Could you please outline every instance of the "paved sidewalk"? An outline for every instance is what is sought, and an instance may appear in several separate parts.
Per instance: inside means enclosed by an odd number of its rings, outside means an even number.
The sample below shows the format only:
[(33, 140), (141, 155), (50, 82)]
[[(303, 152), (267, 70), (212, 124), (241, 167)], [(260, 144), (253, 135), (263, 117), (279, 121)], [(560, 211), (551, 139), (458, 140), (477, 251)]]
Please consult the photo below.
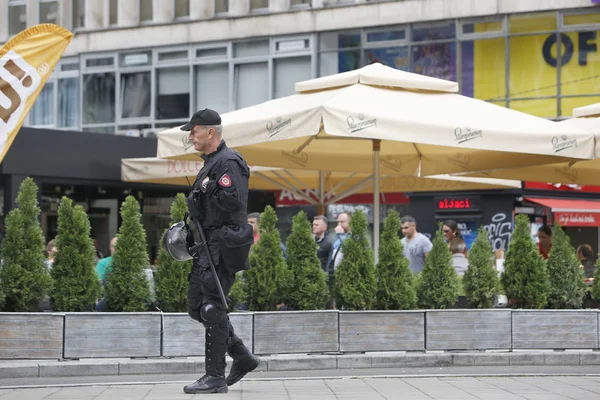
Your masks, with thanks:
[(306, 379), (246, 380), (230, 388), (230, 393), (212, 396), (200, 395), (187, 395), (182, 392), (182, 383), (124, 385), (115, 384), (109, 385), (66, 387), (52, 387), (29, 389), (0, 389), (0, 400), (47, 400), (70, 399), (84, 400), (88, 399), (101, 400), (117, 399), (122, 400), (154, 400), (211, 398), (222, 399), (283, 399), (297, 400), (308, 399), (328, 400), (341, 399), (363, 399), (367, 400), (390, 399), (435, 400), (441, 399), (482, 400), (549, 400), (570, 399), (585, 400), (600, 399), (600, 376), (553, 376), (551, 377), (479, 377), (373, 378)]

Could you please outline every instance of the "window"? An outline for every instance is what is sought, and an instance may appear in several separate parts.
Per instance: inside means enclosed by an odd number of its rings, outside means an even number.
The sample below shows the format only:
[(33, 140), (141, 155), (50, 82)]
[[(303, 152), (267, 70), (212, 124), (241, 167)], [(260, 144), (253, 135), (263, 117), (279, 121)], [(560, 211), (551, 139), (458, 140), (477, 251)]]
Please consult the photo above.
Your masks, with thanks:
[(311, 56), (306, 56), (304, 57), (299, 57), (279, 58), (274, 60), (274, 98), (278, 98), (288, 96), (295, 93), (295, 83), (298, 82), (311, 79)]
[(137, 72), (133, 73), (121, 73), (120, 78), (120, 91), (119, 100), (121, 108), (121, 112), (120, 117), (124, 119), (131, 118), (139, 118), (150, 117), (151, 113), (151, 72)]
[(50, 126), (54, 125), (54, 89), (55, 83), (48, 81), (44, 86), (33, 106), (30, 113), (30, 126)]
[(26, 6), (24, 1), (9, 1), (8, 9), (9, 35), (15, 35), (22, 31), (26, 29), (27, 25)]
[(188, 118), (190, 114), (190, 76), (189, 67), (185, 67), (165, 68), (159, 69), (156, 74), (157, 80), (156, 119), (169, 119)]
[(118, 7), (118, 0), (109, 0), (109, 25), (117, 25), (118, 23), (118, 16), (119, 12)]
[(461, 42), (461, 77), (460, 88), (463, 95), (487, 101), (505, 104), (506, 86), (505, 37)]
[(119, 55), (119, 67), (132, 67), (150, 65), (151, 63), (151, 51), (146, 51), (148, 52), (124, 53)]
[(321, 34), (319, 39), (320, 43), (320, 50), (335, 50), (335, 49), (360, 47), (361, 43), (361, 34), (358, 32), (345, 32), (341, 33), (335, 32), (329, 32)]
[(175, 7), (174, 14), (175, 18), (182, 18), (189, 17), (190, 15), (190, 1), (188, 0), (175, 0)]
[(261, 40), (259, 41), (251, 41), (239, 42), (234, 44), (234, 57), (246, 57), (261, 56), (265, 56), (269, 54), (269, 40)]
[(85, 0), (72, 0), (72, 24), (73, 28), (81, 28), (85, 26)]
[(257, 10), (268, 9), (269, 5), (269, 0), (250, 0), (250, 10)]
[(79, 78), (73, 77), (74, 78), (59, 79), (58, 84), (58, 122), (57, 126), (60, 128), (77, 128), (79, 125)]
[(152, 21), (153, 19), (153, 0), (139, 0), (140, 14), (140, 21), (143, 22)]
[(454, 39), (456, 36), (456, 27), (454, 21), (450, 22), (441, 24), (414, 26), (412, 32), (412, 39), (414, 42), (431, 41), (447, 39)]
[(100, 73), (88, 74), (83, 76), (83, 124), (115, 123), (115, 92), (116, 86), (115, 74), (112, 72)]
[(442, 79), (456, 81), (456, 46), (455, 42), (447, 42), (445, 43), (428, 43), (411, 47), (412, 55), (412, 72), (428, 76)]
[(40, 0), (39, 7), (39, 23), (46, 23), (57, 24), (58, 18), (58, 5), (57, 1), (48, 1)]
[(296, 7), (305, 5), (310, 6), (311, 2), (311, 0), (291, 0), (290, 3), (290, 4), (292, 7)]
[(367, 65), (375, 63), (380, 63), (387, 66), (401, 70), (408, 71), (409, 69), (408, 47), (404, 46), (398, 47), (389, 47), (369, 49), (364, 51), (364, 56), (363, 63)]
[(230, 91), (229, 64), (223, 63), (221, 64), (213, 64), (199, 65), (195, 67), (195, 110), (209, 107), (220, 113), (231, 112), (230, 106), (229, 95)]
[(349, 71), (360, 68), (360, 50), (342, 50), (338, 52), (333, 52), (321, 53), (319, 56), (319, 76), (326, 76)]
[(406, 29), (400, 29), (398, 30), (393, 30), (377, 31), (367, 32), (365, 36), (365, 41), (368, 43), (382, 42), (391, 41), (401, 41), (406, 39)]
[(269, 83), (268, 62), (262, 62), (260, 63), (254, 63), (240, 64), (235, 66), (235, 76), (234, 83), (236, 92), (235, 99), (235, 108), (239, 109), (251, 106), (269, 100)]
[(206, 60), (211, 59), (221, 59), (227, 57), (228, 52), (226, 47), (219, 47), (217, 48), (200, 48), (196, 49), (195, 56), (197, 58)]
[(188, 51), (186, 48), (185, 50), (171, 51), (166, 51), (158, 53), (158, 57), (157, 57), (159, 62), (165, 62), (183, 60), (187, 60), (188, 58)]
[(215, 0), (215, 12), (216, 14), (227, 13), (229, 10), (229, 1), (227, 0)]

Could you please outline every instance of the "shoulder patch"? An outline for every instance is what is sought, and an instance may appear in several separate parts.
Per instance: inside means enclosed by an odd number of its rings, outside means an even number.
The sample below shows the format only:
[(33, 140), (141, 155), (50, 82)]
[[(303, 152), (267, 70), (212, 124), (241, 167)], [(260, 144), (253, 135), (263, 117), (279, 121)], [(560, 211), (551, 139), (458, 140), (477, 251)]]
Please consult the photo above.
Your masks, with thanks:
[(231, 181), (230, 176), (229, 178), (228, 174), (224, 174), (219, 180), (218, 183), (223, 187), (231, 187), (232, 182)]

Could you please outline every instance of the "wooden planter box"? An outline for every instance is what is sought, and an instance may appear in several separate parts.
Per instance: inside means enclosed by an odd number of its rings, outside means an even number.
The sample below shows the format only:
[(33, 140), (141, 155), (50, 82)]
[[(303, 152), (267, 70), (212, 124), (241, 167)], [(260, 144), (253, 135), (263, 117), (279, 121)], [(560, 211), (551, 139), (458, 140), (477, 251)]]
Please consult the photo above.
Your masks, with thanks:
[(426, 310), (426, 350), (472, 350), (495, 349), (511, 349), (511, 310), (500, 310), (487, 309), (483, 310)]
[(66, 313), (65, 318), (64, 347), (64, 358), (113, 357), (160, 357), (161, 341), (161, 313)]
[(512, 337), (514, 349), (595, 349), (599, 348), (599, 323), (597, 310), (512, 310)]
[(0, 313), (0, 359), (58, 359), (62, 358), (63, 352), (63, 336), (64, 314), (60, 313), (10, 313)]
[[(205, 329), (202, 324), (190, 318), (188, 314), (181, 313), (172, 313), (170, 314), (164, 314), (164, 327), (162, 351), (162, 356), (168, 357), (203, 356), (205, 343)], [(253, 313), (230, 313), (229, 317), (236, 334), (243, 340), (245, 345), (251, 350), (253, 349)]]
[(424, 323), (425, 313), (421, 311), (351, 311), (339, 313), (339, 339), (341, 352), (391, 351), (425, 350), (425, 334)]
[(328, 311), (301, 311), (279, 312), (254, 312), (254, 354), (310, 353), (333, 352), (339, 351), (338, 330), (338, 310)]

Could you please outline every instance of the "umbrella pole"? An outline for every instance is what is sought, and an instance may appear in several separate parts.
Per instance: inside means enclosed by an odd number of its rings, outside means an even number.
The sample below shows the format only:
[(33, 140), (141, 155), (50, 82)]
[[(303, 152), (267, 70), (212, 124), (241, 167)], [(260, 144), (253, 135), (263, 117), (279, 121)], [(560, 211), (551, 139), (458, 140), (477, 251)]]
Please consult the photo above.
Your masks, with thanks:
[(319, 215), (325, 215), (325, 184), (324, 173), (323, 171), (319, 171), (319, 190), (318, 194), (319, 198), (318, 211), (317, 211)]
[(380, 140), (373, 140), (373, 211), (374, 209), (373, 218), (373, 250), (375, 266), (379, 260), (379, 241), (380, 237), (379, 233), (380, 229), (380, 207), (379, 203), (380, 197), (379, 157), (381, 142)]

